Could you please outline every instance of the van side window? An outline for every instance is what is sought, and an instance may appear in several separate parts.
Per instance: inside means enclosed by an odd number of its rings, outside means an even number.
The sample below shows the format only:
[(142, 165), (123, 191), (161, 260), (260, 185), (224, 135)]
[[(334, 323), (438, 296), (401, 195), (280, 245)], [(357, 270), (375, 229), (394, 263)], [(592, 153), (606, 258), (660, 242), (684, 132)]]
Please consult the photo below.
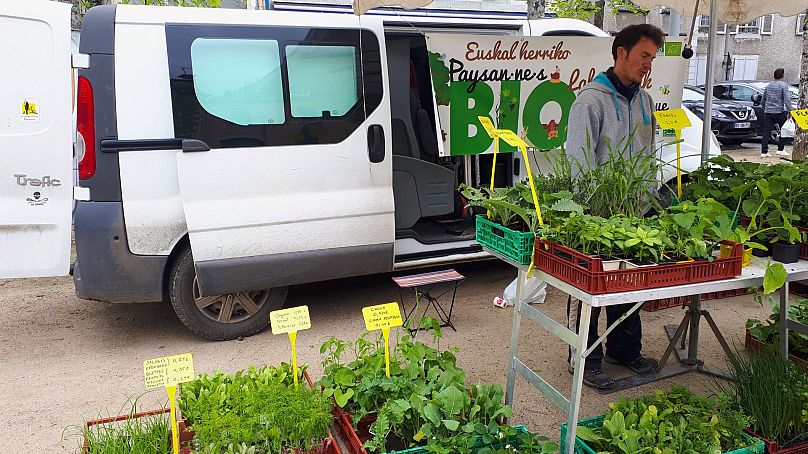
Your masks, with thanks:
[(279, 124), (285, 122), (283, 90), (280, 66), (280, 55), (277, 41), (266, 40), (209, 39), (203, 38), (194, 41), (191, 46), (191, 59), (194, 70), (194, 91), (202, 107), (211, 114), (239, 125)]
[(359, 99), (357, 50), (350, 46), (315, 46), (287, 45), (285, 49), (289, 84), (291, 111), (292, 117), (316, 117), (329, 116), (338, 117), (347, 114), (351, 108), (355, 106)]
[(201, 140), (214, 149), (341, 143), (364, 124), (365, 118), (378, 108), (383, 98), (383, 72), (379, 39), (372, 31), (353, 28), (329, 28), (282, 26), (199, 24), (166, 24), (165, 29), (175, 138)]

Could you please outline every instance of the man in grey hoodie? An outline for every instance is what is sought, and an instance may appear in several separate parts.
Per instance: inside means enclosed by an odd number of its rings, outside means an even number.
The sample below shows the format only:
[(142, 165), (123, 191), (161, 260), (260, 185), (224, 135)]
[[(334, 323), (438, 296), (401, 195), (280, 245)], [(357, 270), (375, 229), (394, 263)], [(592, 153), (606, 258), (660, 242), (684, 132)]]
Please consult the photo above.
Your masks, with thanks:
[[(640, 88), (641, 81), (651, 70), (653, 61), (658, 51), (664, 44), (664, 34), (659, 28), (646, 24), (627, 26), (615, 36), (612, 47), (615, 65), (599, 75), (581, 90), (571, 108), (566, 143), (566, 152), (572, 164), (573, 172), (577, 174), (578, 167), (574, 161), (578, 161), (582, 170), (605, 163), (609, 158), (608, 142), (616, 149), (623, 140), (630, 140), (626, 147), (627, 153), (654, 153), (654, 143), (656, 124), (653, 116), (654, 104), (649, 94)], [(608, 352), (605, 358), (608, 362), (625, 366), (637, 373), (646, 373), (656, 370), (658, 361), (641, 356), (642, 341), (642, 328), (639, 313), (635, 311), (608, 335), (606, 345)], [(603, 349), (599, 344), (584, 361), (584, 383), (591, 387), (602, 389), (610, 387), (613, 383), (612, 378), (602, 371)], [(607, 325), (613, 324), (631, 308), (633, 303), (606, 307)], [(579, 322), (580, 302), (569, 299), (568, 304), (569, 326), (577, 332)], [(598, 321), (600, 308), (592, 308), (589, 335), (589, 348), (598, 338)], [(570, 371), (574, 359), (570, 353)]]

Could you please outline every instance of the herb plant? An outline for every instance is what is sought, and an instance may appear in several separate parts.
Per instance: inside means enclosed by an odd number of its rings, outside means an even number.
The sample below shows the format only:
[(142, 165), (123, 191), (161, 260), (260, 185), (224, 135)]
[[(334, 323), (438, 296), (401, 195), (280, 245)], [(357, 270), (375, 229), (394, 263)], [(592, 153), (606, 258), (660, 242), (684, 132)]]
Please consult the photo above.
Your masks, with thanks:
[(136, 400), (132, 405), (128, 418), (122, 421), (81, 427), (81, 432), (87, 447), (86, 454), (117, 454), (132, 453), (155, 454), (170, 454), (169, 435), (169, 414), (161, 414), (149, 416), (133, 417), (138, 412)]
[(252, 367), (232, 375), (219, 371), (212, 375), (203, 374), (195, 380), (182, 385), (181, 411), (196, 433), (194, 440), (195, 447), (209, 454), (250, 452), (253, 447), (255, 454), (277, 454), (294, 449), (310, 450), (321, 443), (328, 433), (328, 427), (332, 419), (330, 401), (318, 391), (301, 386), (294, 388), (290, 365), (283, 363), (278, 367), (263, 366), (259, 368)]

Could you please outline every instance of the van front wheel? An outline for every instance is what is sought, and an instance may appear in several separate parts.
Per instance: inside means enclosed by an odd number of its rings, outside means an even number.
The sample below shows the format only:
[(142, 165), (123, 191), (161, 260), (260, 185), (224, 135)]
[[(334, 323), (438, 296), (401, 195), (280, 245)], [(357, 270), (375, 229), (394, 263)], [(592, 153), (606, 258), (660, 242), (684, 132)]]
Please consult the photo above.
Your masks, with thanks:
[(255, 334), (266, 328), (269, 322), (269, 312), (282, 308), (286, 298), (288, 287), (235, 293), (224, 295), (200, 297), (199, 293), (191, 249), (187, 247), (179, 253), (171, 269), (169, 280), (169, 298), (173, 307), (181, 322), (198, 336), (213, 340), (230, 340)]

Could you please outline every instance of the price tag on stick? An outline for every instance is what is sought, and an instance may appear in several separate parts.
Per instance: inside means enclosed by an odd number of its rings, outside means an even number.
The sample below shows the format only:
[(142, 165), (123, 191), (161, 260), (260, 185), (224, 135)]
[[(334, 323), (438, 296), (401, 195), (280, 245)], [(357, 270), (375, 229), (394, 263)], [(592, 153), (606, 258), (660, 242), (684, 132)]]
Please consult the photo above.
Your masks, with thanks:
[[(496, 163), (499, 150), (499, 136), (493, 122), (486, 116), (478, 116), (478, 119), (487, 133), (494, 141), (494, 146), (492, 168), (490, 182), (490, 191), (493, 191), (494, 187)], [(491, 219), (491, 211), (487, 209), (487, 218)]]
[(808, 130), (808, 109), (803, 109), (801, 110), (791, 110), (791, 114), (797, 124), (800, 128)]
[(367, 331), (372, 331), (381, 329), (382, 331), (385, 343), (385, 356), (386, 376), (390, 377), (389, 337), (391, 327), (401, 326), (403, 322), (398, 303), (393, 302), (385, 304), (364, 307), (362, 311)]
[(691, 123), (683, 109), (671, 109), (667, 110), (654, 111), (654, 115), (659, 125), (662, 129), (673, 129), (677, 140), (676, 145), (677, 190), (677, 196), (680, 201), (682, 198), (682, 184), (681, 161), (681, 131), (683, 128), (690, 127)]
[(311, 329), (311, 324), (308, 306), (299, 306), (297, 307), (274, 311), (270, 312), (270, 320), (272, 333), (275, 335), (282, 334), (288, 334), (291, 345), (291, 353), (293, 377), (295, 387), (298, 386), (296, 346), (296, 337), (299, 330)]
[(170, 401), (170, 412), (172, 440), (172, 450), (173, 454), (179, 454), (179, 434), (176, 416), (176, 385), (185, 382), (193, 380), (195, 376), (192, 356), (189, 352), (185, 354), (177, 355), (147, 360), (143, 362), (145, 385), (145, 389), (153, 389), (164, 385)]

